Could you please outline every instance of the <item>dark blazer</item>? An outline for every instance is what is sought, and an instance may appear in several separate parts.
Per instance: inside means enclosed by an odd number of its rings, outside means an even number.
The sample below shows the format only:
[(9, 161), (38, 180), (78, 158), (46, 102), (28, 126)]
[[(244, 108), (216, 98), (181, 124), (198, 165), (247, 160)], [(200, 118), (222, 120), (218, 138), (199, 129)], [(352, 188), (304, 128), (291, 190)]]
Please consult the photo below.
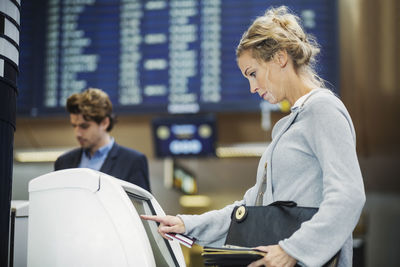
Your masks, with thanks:
[[(113, 146), (109, 152), (100, 170), (102, 172), (125, 181), (135, 184), (145, 189), (150, 192), (150, 184), (149, 180), (147, 159), (145, 155), (135, 150), (121, 146), (114, 142)], [(78, 168), (82, 154), (82, 148), (76, 148), (60, 156), (55, 162), (54, 169), (57, 170), (72, 168)]]

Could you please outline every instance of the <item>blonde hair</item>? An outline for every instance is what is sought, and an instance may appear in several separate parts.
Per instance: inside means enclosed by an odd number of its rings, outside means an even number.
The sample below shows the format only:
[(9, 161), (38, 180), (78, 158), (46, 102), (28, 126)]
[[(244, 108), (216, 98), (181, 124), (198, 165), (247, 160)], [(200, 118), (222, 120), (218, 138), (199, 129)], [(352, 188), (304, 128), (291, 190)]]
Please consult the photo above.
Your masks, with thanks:
[(93, 121), (99, 124), (107, 117), (110, 119), (110, 124), (106, 130), (110, 132), (115, 123), (115, 119), (112, 113), (112, 104), (107, 93), (99, 89), (95, 88), (90, 88), (80, 93), (76, 93), (72, 95), (67, 99), (66, 108), (69, 113), (74, 114), (82, 114), (83, 118), (88, 121)]
[(318, 44), (313, 36), (305, 33), (300, 24), (300, 18), (296, 15), (291, 13), (285, 5), (277, 8), (271, 8), (266, 11), (264, 15), (257, 18), (243, 35), (236, 50), (236, 55), (238, 59), (245, 51), (251, 51), (254, 58), (260, 61), (268, 62), (274, 57), (275, 53), (281, 50), (285, 50), (291, 58), (296, 72), (318, 87), (324, 86), (324, 80), (318, 76), (314, 69), (315, 59), (320, 50)]

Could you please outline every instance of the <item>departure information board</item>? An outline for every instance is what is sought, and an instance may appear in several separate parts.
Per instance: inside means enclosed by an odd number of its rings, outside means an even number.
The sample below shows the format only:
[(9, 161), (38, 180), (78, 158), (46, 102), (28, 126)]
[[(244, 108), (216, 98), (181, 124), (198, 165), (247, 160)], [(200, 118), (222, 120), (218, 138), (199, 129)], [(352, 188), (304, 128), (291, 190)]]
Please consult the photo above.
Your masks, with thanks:
[(90, 87), (100, 88), (108, 93), (117, 112), (124, 113), (189, 113), (231, 111), (259, 111), (260, 97), (250, 94), (248, 82), (241, 74), (236, 64), (235, 49), (243, 33), (255, 18), (263, 14), (268, 7), (286, 5), (300, 17), (307, 32), (315, 36), (322, 47), (317, 72), (338, 90), (337, 0), (159, 0), (38, 0), (34, 1), (22, 1), (21, 18), (21, 38), (18, 113), (37, 116), (63, 113), (66, 99), (71, 94)]

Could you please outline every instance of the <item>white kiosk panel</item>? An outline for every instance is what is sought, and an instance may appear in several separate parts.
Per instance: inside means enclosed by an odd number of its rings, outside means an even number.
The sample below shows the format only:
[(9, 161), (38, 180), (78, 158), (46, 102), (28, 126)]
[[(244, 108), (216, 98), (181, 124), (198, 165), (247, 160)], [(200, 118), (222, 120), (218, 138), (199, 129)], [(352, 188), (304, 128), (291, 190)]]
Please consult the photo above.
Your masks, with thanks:
[(165, 240), (157, 233), (157, 224), (153, 222), (142, 221), (138, 214), (152, 214), (165, 215), (160, 206), (150, 193), (139, 187), (96, 171), (80, 168), (53, 172), (39, 177), (31, 181), (29, 185), (30, 206), (28, 242), (28, 267), (45, 266), (92, 266), (105, 267), (114, 266), (118, 267), (131, 266), (186, 266), (178, 243)]

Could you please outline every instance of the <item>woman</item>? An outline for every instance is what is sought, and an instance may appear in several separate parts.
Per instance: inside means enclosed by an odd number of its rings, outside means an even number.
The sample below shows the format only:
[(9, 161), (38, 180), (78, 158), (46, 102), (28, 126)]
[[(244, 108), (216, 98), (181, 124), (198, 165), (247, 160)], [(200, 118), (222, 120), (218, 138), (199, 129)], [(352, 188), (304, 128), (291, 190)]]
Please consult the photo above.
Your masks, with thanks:
[(201, 215), (185, 215), (158, 217), (142, 217), (160, 222), (159, 231), (164, 237), (167, 232), (185, 233), (196, 238), (200, 245), (218, 246), (223, 245), (229, 226), (231, 213), (235, 205), (266, 205), (279, 200), (293, 200), (300, 206), (319, 207), (318, 211), (312, 219), (304, 223), (291, 237), (280, 241), (277, 245), (257, 247), (268, 254), (249, 266), (293, 266), (297, 263), (306, 266), (321, 266), (331, 258), (340, 250), (338, 266), (352, 266), (352, 232), (358, 221), (365, 199), (364, 187), (355, 149), (355, 131), (349, 114), (341, 101), (330, 91), (323, 88), (323, 82), (311, 67), (315, 57), (319, 50), (315, 42), (305, 34), (299, 23), (299, 18), (288, 12), (286, 7), (268, 9), (264, 16), (258, 17), (244, 34), (237, 48), (238, 65), (243, 75), (249, 80), (251, 93), (257, 93), (262, 98), (273, 104), (287, 99), (292, 106), (290, 114), (277, 122), (272, 130), (272, 141), (261, 158), (258, 167), (256, 184), (246, 192), (243, 199), (220, 210), (211, 211)]

